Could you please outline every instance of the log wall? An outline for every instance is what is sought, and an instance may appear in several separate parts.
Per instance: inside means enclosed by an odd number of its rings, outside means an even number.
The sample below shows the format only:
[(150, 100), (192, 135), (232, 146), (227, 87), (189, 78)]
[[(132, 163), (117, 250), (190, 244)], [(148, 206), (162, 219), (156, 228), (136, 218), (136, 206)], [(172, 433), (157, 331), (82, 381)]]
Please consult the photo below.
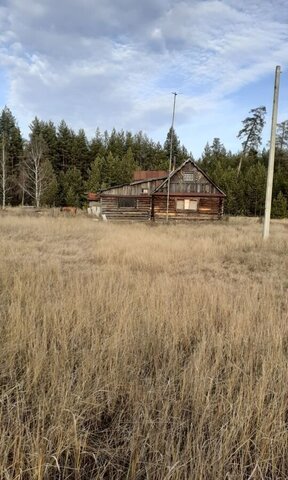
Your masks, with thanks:
[[(169, 210), (168, 215), (170, 220), (180, 220), (184, 221), (189, 220), (215, 220), (220, 219), (223, 213), (223, 206), (224, 200), (222, 197), (209, 195), (205, 196), (188, 195), (184, 196), (178, 195), (171, 195), (169, 199)], [(152, 213), (154, 221), (166, 219), (167, 198), (165, 195), (153, 195), (153, 202)], [(181, 210), (176, 210), (176, 199), (185, 199), (187, 198), (199, 201), (197, 211)]]
[(149, 221), (151, 218), (151, 213), (152, 201), (151, 196), (146, 195), (135, 197), (130, 195), (129, 198), (136, 198), (136, 207), (129, 207), (119, 208), (119, 197), (115, 196), (101, 195), (101, 215), (106, 214), (105, 215), (108, 220), (119, 221), (138, 221), (136, 222), (145, 221)]

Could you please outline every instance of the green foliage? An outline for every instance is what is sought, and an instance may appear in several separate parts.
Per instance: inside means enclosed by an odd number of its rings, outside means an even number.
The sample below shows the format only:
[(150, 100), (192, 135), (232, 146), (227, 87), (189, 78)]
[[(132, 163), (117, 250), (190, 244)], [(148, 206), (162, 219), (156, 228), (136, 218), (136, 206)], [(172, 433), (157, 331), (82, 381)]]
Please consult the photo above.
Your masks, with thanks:
[(88, 178), (88, 173), (90, 162), (90, 155), (88, 141), (85, 133), (83, 129), (80, 129), (78, 133), (73, 137), (72, 150), (71, 148), (72, 158), (72, 164), (81, 171), (83, 178)]
[(287, 217), (287, 212), (288, 214), (287, 207), (287, 200), (283, 194), (282, 192), (279, 192), (276, 198), (273, 199), (272, 206), (271, 214), (273, 218), (283, 218)]
[(101, 173), (103, 160), (98, 156), (97, 157), (93, 162), (92, 162), (90, 167), (88, 179), (86, 183), (86, 190), (92, 192), (96, 192), (100, 190), (101, 186)]
[(259, 147), (262, 141), (261, 135), (265, 124), (266, 106), (260, 106), (249, 111), (251, 115), (246, 118), (242, 121), (243, 126), (238, 133), (237, 138), (243, 140), (242, 145), (243, 150), (244, 154), (248, 153), (250, 150), (254, 150), (258, 151)]
[(117, 178), (117, 182), (118, 184), (122, 184), (131, 182), (133, 177), (133, 173), (136, 169), (136, 163), (135, 165), (132, 149), (133, 148), (129, 147), (127, 153), (120, 160), (118, 164)]
[(281, 151), (286, 150), (288, 149), (288, 120), (286, 120), (276, 125), (278, 126), (277, 127), (276, 136), (276, 144), (277, 148)]
[[(218, 186), (226, 193), (225, 208), (226, 213), (232, 215), (251, 215), (261, 216), (264, 212), (266, 187), (267, 162), (268, 152), (264, 149), (261, 155), (251, 149), (243, 159), (241, 172), (237, 167), (242, 154), (234, 154), (226, 151), (219, 139), (214, 139), (211, 145), (207, 144), (205, 148), (199, 164), (211, 177)], [(274, 199), (281, 192), (288, 195), (288, 176), (285, 170), (280, 165), (280, 170), (275, 172), (274, 181)], [(280, 155), (286, 155), (283, 151)]]
[[(164, 144), (154, 141), (141, 131), (136, 133), (113, 130), (109, 133), (106, 131), (102, 132), (97, 128), (94, 136), (90, 141), (82, 128), (77, 133), (71, 129), (63, 119), (57, 127), (50, 121), (43, 121), (35, 116), (30, 126), (30, 146), (32, 139), (41, 138), (45, 146), (43, 153), (42, 171), (45, 185), (41, 200), (42, 205), (70, 205), (81, 206), (87, 190), (95, 192), (108, 187), (131, 182), (135, 169), (148, 170), (168, 170), (170, 153), (170, 139), (173, 134), (172, 158), (176, 157), (176, 165), (180, 164), (190, 156), (186, 148), (180, 142), (175, 130), (169, 129)], [(231, 215), (262, 215), (264, 211), (266, 180), (269, 150), (265, 149), (260, 152), (262, 130), (265, 122), (266, 107), (259, 107), (250, 111), (250, 115), (243, 121), (243, 126), (238, 135), (242, 142), (243, 152), (235, 154), (227, 151), (219, 138), (214, 138), (211, 144), (207, 143), (198, 164), (226, 194), (225, 212)], [(29, 202), (34, 202), (28, 192), (30, 187), (25, 168), (24, 142), (14, 117), (6, 106), (0, 114), (0, 147), (4, 131), (7, 154), (7, 200), (13, 204)], [(272, 214), (281, 217), (287, 214), (288, 182), (288, 120), (284, 120), (277, 128), (277, 146), (276, 150)], [(26, 155), (29, 151), (29, 142), (27, 142)]]
[(189, 155), (187, 149), (183, 146), (181, 146), (180, 141), (174, 129), (172, 131), (172, 127), (171, 127), (168, 132), (166, 139), (164, 143), (164, 151), (165, 151), (168, 162), (168, 167), (169, 165), (170, 154), (171, 146), (171, 136), (172, 138), (172, 166), (173, 166), (174, 161), (176, 166), (182, 165), (183, 161), (187, 159)]
[(73, 153), (73, 146), (75, 137), (75, 133), (69, 128), (64, 120), (62, 120), (58, 128), (57, 133), (57, 155), (55, 163), (57, 170), (63, 170), (64, 172), (73, 165), (75, 165), (75, 152)]
[(259, 216), (263, 215), (265, 206), (266, 175), (266, 170), (263, 164), (259, 162), (248, 169), (245, 178), (245, 192), (246, 196), (245, 200), (246, 214), (251, 215)]
[[(0, 190), (1, 204), (7, 204), (7, 202), (14, 204), (17, 203), (19, 191), (17, 187), (17, 179), (19, 172), (19, 166), (23, 153), (23, 141), (20, 130), (17, 125), (16, 120), (9, 109), (5, 106), (0, 115), (0, 149), (1, 153), (0, 172)], [(4, 143), (4, 160), (2, 156), (2, 147)], [(2, 188), (2, 178), (4, 178), (4, 188)]]
[(239, 159), (238, 170), (238, 174), (240, 173), (242, 165), (243, 159), (248, 156), (256, 157), (260, 146), (262, 142), (262, 132), (265, 124), (266, 106), (261, 106), (250, 110), (251, 116), (247, 117), (242, 123), (243, 125), (242, 129), (241, 129), (236, 137), (244, 141), (242, 143), (243, 152)]
[(76, 167), (72, 167), (67, 170), (61, 177), (61, 186), (63, 191), (63, 195), (61, 197), (62, 203), (68, 206), (72, 206), (81, 207), (83, 199), (83, 195), (84, 189), (83, 181), (80, 170), (79, 171)]
[(41, 201), (41, 205), (47, 206), (52, 207), (50, 206), (56, 205), (55, 204), (57, 200), (58, 184), (56, 176), (54, 172), (53, 167), (49, 159), (44, 162), (43, 168), (45, 181), (45, 187), (42, 196)]

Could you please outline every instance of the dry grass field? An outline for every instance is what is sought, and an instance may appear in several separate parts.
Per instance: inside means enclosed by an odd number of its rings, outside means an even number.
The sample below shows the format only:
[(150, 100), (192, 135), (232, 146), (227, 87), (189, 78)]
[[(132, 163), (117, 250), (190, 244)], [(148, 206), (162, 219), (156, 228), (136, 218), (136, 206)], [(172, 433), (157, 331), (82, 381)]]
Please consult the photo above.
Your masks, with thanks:
[(6, 215), (0, 217), (0, 387), (0, 478), (4, 480), (76, 479), (177, 480), (271, 480), (288, 479), (288, 223), (273, 222), (270, 240), (263, 245), (261, 238), (261, 225), (254, 220), (239, 219), (221, 223), (170, 226), (120, 225), (100, 223), (84, 217), (68, 218), (35, 218)]

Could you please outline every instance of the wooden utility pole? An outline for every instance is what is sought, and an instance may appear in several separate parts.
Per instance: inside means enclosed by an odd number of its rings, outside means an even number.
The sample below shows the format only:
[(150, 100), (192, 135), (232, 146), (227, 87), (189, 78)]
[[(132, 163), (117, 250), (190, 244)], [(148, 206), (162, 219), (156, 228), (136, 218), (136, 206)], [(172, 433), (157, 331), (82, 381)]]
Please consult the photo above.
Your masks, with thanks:
[(6, 204), (6, 167), (5, 148), (5, 136), (4, 131), (3, 129), (2, 136), (2, 180), (2, 208), (4, 211)]
[(270, 145), (269, 160), (267, 178), (266, 195), (265, 204), (265, 211), (263, 231), (263, 239), (265, 240), (269, 238), (270, 222), (271, 212), (272, 194), (273, 184), (274, 166), (275, 154), (276, 132), (277, 123), (278, 105), (280, 79), (281, 67), (276, 65), (275, 76), (273, 104)]
[(177, 93), (175, 92), (171, 92), (174, 96), (173, 110), (172, 117), (171, 132), (170, 141), (170, 145), (169, 166), (168, 178), (167, 189), (167, 193), (166, 214), (166, 221), (168, 224), (169, 218), (169, 209), (170, 189), (170, 180), (172, 165), (172, 154), (173, 144), (174, 124), (175, 113), (176, 99)]

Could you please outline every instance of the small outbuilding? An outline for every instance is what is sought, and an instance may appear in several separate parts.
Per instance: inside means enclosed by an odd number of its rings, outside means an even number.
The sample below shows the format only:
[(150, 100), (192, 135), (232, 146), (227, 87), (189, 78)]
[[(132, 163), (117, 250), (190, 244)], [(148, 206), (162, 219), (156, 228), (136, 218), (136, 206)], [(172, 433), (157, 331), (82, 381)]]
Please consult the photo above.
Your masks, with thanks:
[[(113, 187), (100, 191), (95, 197), (99, 206), (99, 215), (108, 220), (139, 221), (162, 221), (166, 219), (167, 213), (167, 197), (169, 198), (168, 213), (168, 218), (175, 221), (200, 220), (205, 219), (213, 220), (222, 218), (225, 194), (190, 157), (183, 164), (168, 175), (166, 171), (135, 172), (139, 179), (135, 180), (128, 184)], [(93, 194), (89, 192), (87, 200), (92, 200)]]

